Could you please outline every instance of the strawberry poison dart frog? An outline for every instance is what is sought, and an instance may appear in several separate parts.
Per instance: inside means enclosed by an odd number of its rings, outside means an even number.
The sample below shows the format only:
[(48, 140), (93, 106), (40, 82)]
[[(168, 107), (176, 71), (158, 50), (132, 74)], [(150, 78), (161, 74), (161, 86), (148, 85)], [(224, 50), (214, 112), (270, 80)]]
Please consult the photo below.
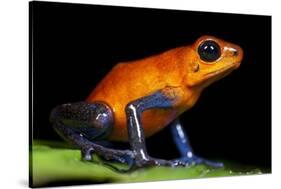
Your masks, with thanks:
[[(196, 156), (193, 152), (186, 134), (182, 125), (179, 120), (180, 115), (194, 106), (204, 88), (224, 77), (239, 67), (243, 56), (243, 50), (238, 46), (212, 36), (202, 36), (191, 45), (175, 48), (162, 53), (138, 60), (118, 63), (99, 83), (93, 90), (85, 101), (64, 104), (58, 106), (53, 109), (50, 116), (50, 120), (54, 128), (58, 134), (71, 143), (81, 149), (82, 160), (91, 160), (93, 153), (107, 160), (117, 161), (129, 164), (137, 168), (149, 166), (187, 166), (193, 164), (199, 164), (203, 163), (215, 167), (222, 167), (222, 163), (212, 161)], [(181, 155), (179, 159), (169, 160), (154, 158), (149, 155), (146, 148), (145, 138), (153, 135), (162, 129), (167, 126), (170, 127), (174, 141)], [(125, 150), (114, 149), (97, 144), (97, 141), (128, 141), (131, 149)]]

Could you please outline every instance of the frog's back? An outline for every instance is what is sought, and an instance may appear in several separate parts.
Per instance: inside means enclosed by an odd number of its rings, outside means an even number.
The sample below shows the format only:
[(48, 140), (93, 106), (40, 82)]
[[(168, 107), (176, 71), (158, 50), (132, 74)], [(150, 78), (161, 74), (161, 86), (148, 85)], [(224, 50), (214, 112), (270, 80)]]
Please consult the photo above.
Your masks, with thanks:
[[(173, 58), (174, 54), (178, 53), (175, 48), (174, 50), (156, 56), (143, 59), (138, 61), (134, 61), (126, 63), (120, 63), (115, 66), (96, 87), (92, 92), (87, 99), (88, 102), (102, 101), (107, 103), (112, 109), (114, 113), (115, 122), (114, 124), (113, 131), (110, 137), (111, 140), (125, 141), (128, 139), (127, 135), (125, 106), (130, 102), (152, 93), (167, 86), (179, 86), (182, 81), (183, 68), (178, 67), (177, 60)], [(171, 109), (169, 110), (157, 109), (145, 111), (142, 120), (144, 131), (146, 136), (149, 136), (157, 132), (170, 122), (176, 115), (178, 111)]]

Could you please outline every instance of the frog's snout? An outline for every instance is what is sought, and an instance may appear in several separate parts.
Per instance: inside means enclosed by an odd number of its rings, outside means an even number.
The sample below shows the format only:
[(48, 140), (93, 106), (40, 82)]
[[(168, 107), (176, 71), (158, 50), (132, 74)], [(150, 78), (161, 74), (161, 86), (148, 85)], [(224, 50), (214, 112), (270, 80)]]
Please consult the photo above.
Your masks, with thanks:
[(239, 52), (235, 49), (234, 48), (233, 55), (234, 56), (238, 56), (239, 54)]
[(229, 44), (224, 47), (225, 56), (230, 58), (230, 63), (231, 61), (234, 65), (233, 69), (234, 68), (235, 69), (239, 68), (240, 65), (243, 57), (243, 51), (241, 47), (237, 45), (229, 43)]
[(235, 64), (235, 69), (239, 68), (240, 65), (243, 58), (243, 51), (241, 47), (237, 45), (235, 45), (235, 51), (233, 51), (233, 57), (237, 58), (237, 60)]
[(234, 57), (232, 58), (236, 58), (241, 61), (243, 56), (243, 52), (242, 48), (237, 45), (231, 44), (232, 45), (228, 45), (224, 47), (224, 51), (226, 52), (227, 56)]
[(241, 47), (237, 45), (234, 45), (234, 46), (233, 50), (234, 48), (233, 53), (233, 57), (237, 57), (239, 60), (240, 62), (242, 60), (243, 56), (243, 51)]

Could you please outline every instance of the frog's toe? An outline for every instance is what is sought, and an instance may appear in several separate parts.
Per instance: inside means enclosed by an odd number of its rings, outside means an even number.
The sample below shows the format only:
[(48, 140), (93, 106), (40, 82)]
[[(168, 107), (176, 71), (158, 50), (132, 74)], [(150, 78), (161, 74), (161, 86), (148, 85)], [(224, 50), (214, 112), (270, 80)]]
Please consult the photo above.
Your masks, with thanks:
[(155, 158), (149, 157), (145, 159), (138, 159), (134, 161), (131, 167), (131, 169), (147, 167), (160, 166), (171, 167), (184, 166), (185, 163), (183, 161), (177, 160), (167, 160)]
[(225, 165), (221, 162), (212, 161), (204, 159), (203, 158), (203, 163), (214, 168), (220, 168), (224, 166)]
[(172, 167), (182, 167), (180, 166), (186, 167), (190, 165), (189, 162), (185, 161), (181, 159), (177, 159), (170, 161), (173, 162)]
[(135, 159), (132, 151), (128, 150), (125, 150), (127, 151), (123, 154), (121, 155), (117, 154), (119, 155), (114, 155), (112, 156), (108, 159), (106, 160), (109, 160), (121, 163), (125, 163), (129, 165), (130, 166), (134, 163), (134, 159)]
[(179, 159), (178, 160), (185, 163), (185, 166), (196, 165), (203, 164), (216, 168), (220, 168), (224, 166), (225, 165), (221, 162), (211, 161), (200, 157), (194, 156), (192, 158), (188, 157), (183, 157)]
[(93, 151), (94, 153), (94, 148), (90, 147), (88, 148), (82, 148), (81, 151), (81, 157), (83, 161), (90, 161), (94, 158), (92, 158)]

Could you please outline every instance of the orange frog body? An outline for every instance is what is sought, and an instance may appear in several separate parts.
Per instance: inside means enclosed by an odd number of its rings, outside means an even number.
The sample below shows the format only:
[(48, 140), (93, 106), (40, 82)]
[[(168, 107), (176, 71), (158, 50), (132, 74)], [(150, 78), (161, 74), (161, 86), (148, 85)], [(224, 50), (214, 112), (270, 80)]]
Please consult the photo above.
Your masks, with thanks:
[[(144, 165), (176, 165), (190, 163), (190, 161), (177, 161), (172, 163), (167, 160), (157, 160), (148, 156), (145, 148), (144, 137), (149, 137), (156, 133), (168, 125), (173, 125), (174, 131), (172, 131), (175, 136), (175, 141), (183, 155), (189, 154), (195, 163), (199, 158), (195, 160), (188, 143), (184, 144), (186, 136), (181, 139), (183, 130), (178, 121), (174, 121), (184, 112), (192, 107), (198, 99), (203, 89), (215, 81), (220, 79), (239, 67), (241, 61), (243, 56), (243, 51), (239, 46), (211, 36), (203, 36), (196, 40), (192, 45), (175, 48), (159, 54), (135, 61), (118, 63), (105, 77), (96, 87), (87, 98), (85, 104), (73, 105), (69, 104), (63, 105), (68, 108), (57, 108), (52, 112), (53, 122), (60, 120), (66, 123), (75, 118), (65, 116), (73, 113), (77, 110), (79, 124), (71, 125), (67, 127), (83, 128), (77, 132), (86, 139), (93, 141), (96, 139), (103, 139), (117, 141), (129, 141), (133, 155), (131, 155), (136, 161), (136, 165), (140, 167)], [(60, 134), (69, 139), (69, 134), (62, 133), (62, 128), (54, 126)], [(89, 111), (93, 111), (91, 115), (80, 115), (81, 111), (85, 109)], [(79, 141), (73, 142), (80, 147)], [(100, 152), (100, 155), (104, 156), (104, 152)], [(87, 134), (92, 132), (92, 136)], [(182, 146), (187, 144), (187, 148)], [(83, 125), (84, 121), (88, 123)], [(103, 134), (95, 134), (98, 132)]]
[[(142, 120), (145, 136), (150, 136), (156, 133), (167, 125), (183, 112), (187, 110), (193, 106), (199, 97), (202, 90), (209, 83), (218, 78), (207, 76), (210, 73), (222, 75), (218, 72), (229, 72), (238, 67), (242, 56), (242, 52), (238, 57), (232, 57), (232, 53), (231, 49), (237, 49), (241, 52), (240, 48), (236, 46), (217, 39), (216, 40), (221, 47), (222, 57), (215, 62), (209, 63), (203, 62), (197, 52), (198, 45), (210, 37), (206, 36), (201, 38), (194, 44), (190, 46), (181, 47), (170, 50), (161, 54), (135, 61), (122, 63), (117, 64), (95, 88), (87, 99), (88, 102), (102, 101), (107, 103), (113, 110), (115, 119), (114, 127), (109, 139), (121, 141), (128, 141), (128, 134), (126, 124), (126, 119), (125, 108), (128, 103), (166, 87), (171, 87), (171, 93), (179, 98), (179, 102), (171, 108), (167, 109), (152, 109), (143, 113)], [(232, 68), (228, 69), (229, 65)]]

